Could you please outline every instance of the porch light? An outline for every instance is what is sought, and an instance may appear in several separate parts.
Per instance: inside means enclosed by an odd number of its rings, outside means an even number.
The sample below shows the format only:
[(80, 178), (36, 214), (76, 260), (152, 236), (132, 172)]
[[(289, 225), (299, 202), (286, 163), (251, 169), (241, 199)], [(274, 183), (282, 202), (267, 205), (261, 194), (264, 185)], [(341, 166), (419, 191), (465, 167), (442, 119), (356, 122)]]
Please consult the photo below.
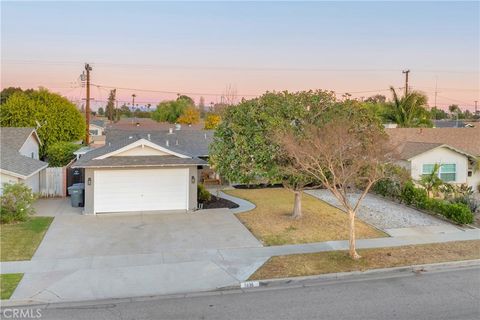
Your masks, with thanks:
[(191, 176), (191, 183), (194, 184), (195, 182), (195, 176)]
[(91, 179), (90, 176), (87, 180), (87, 185), (91, 185)]

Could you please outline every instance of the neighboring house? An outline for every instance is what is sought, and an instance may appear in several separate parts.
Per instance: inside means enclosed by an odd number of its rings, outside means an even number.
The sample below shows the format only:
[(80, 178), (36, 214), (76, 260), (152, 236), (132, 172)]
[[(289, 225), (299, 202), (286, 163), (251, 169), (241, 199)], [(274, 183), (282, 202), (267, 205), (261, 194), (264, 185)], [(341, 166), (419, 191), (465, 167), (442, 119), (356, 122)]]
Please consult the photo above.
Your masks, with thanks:
[(102, 120), (96, 119), (92, 119), (89, 124), (90, 142), (91, 146), (96, 147), (102, 146), (105, 145), (105, 141), (106, 137), (105, 136), (106, 126), (104, 121)]
[(443, 181), (454, 184), (466, 184), (470, 186), (477, 192), (480, 181), (480, 171), (475, 170), (475, 165), (480, 156), (480, 128), (408, 128), (386, 129), (393, 144), (398, 146), (402, 166), (409, 170), (413, 179), (418, 180), (424, 174), (431, 173), (435, 164), (440, 164), (439, 176)]
[(105, 134), (105, 123), (103, 120), (95, 119), (91, 119), (89, 125), (89, 132), (91, 136), (101, 136)]
[(0, 149), (0, 195), (2, 191), (4, 183), (11, 183), (22, 182), (29, 186), (37, 194), (40, 190), (40, 174), (49, 164), (39, 160), (39, 149), (41, 142), (34, 128), (18, 127), (0, 127), (1, 142)]
[(111, 212), (168, 211), (186, 212), (197, 208), (197, 194), (198, 170), (208, 164), (198, 157), (208, 154), (208, 143), (205, 134), (198, 134), (192, 139), (185, 138), (166, 132), (153, 134), (125, 132), (117, 133), (114, 139), (110, 138), (105, 146), (90, 151), (84, 154), (73, 164), (72, 168), (85, 168), (85, 198), (84, 214), (93, 214)]
[(436, 128), (461, 128), (469, 126), (464, 122), (461, 120), (433, 120), (433, 126)]

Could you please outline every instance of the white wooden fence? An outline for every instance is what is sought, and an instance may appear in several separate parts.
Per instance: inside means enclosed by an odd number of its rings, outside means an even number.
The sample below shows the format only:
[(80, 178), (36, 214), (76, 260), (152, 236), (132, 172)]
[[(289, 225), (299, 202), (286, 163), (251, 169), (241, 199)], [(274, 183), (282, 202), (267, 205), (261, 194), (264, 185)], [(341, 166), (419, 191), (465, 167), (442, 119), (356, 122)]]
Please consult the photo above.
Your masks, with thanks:
[(40, 173), (40, 193), (42, 197), (61, 197), (65, 196), (66, 171), (65, 167), (48, 167)]

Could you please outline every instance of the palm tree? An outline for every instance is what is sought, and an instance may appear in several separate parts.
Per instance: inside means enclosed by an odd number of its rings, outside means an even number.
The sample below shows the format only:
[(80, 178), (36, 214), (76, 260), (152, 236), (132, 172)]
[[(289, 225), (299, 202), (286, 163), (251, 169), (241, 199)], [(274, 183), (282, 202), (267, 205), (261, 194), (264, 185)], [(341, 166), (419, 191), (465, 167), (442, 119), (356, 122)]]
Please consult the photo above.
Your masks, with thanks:
[(427, 103), (427, 98), (424, 94), (417, 91), (408, 92), (406, 96), (399, 98), (394, 88), (390, 87), (391, 93), (392, 91), (393, 101), (388, 106), (388, 110), (386, 116), (387, 119), (394, 122), (400, 127), (428, 127), (432, 125), (429, 113), (425, 107)]

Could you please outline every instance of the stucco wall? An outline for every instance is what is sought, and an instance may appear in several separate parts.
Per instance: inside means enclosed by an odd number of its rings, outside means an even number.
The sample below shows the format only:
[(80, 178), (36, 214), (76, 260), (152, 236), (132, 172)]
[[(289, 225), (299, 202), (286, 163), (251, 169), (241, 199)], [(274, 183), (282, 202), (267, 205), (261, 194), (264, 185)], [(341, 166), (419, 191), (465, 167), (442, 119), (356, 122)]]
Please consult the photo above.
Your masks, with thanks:
[(480, 192), (479, 190), (480, 180), (480, 171), (473, 172), (473, 173), (471, 177), (467, 177), (467, 184), (472, 187), (473, 190), (478, 193)]
[(21, 154), (27, 157), (31, 158), (33, 152), (33, 158), (38, 160), (39, 158), (39, 146), (38, 142), (34, 136), (34, 134), (31, 134), (19, 151), (20, 153)]
[(30, 187), (34, 193), (39, 193), (40, 191), (40, 186), (39, 188), (40, 182), (40, 175), (37, 171), (37, 173), (28, 178), (23, 182)]
[(423, 164), (456, 164), (456, 180), (450, 183), (457, 183), (459, 184), (467, 182), (467, 175), (468, 161), (467, 157), (454, 151), (444, 147), (434, 149), (419, 155), (411, 159), (411, 174), (412, 178), (416, 180), (420, 178), (422, 174), (422, 170)]
[(4, 173), (0, 173), (0, 194), (3, 194), (3, 184), (6, 183), (17, 183), (19, 180), (19, 178), (15, 177), (9, 175)]
[(161, 155), (161, 156), (165, 155), (169, 155), (169, 154), (160, 150), (155, 149), (148, 146), (140, 146), (133, 148), (120, 153), (115, 155), (116, 156), (150, 156), (150, 155), (154, 156)]
[[(94, 170), (110, 170), (108, 169), (85, 169), (85, 199), (84, 214), (94, 214)], [(198, 181), (197, 168), (196, 166), (188, 167), (188, 181), (189, 193), (188, 210), (195, 210), (197, 207), (197, 185)], [(88, 185), (88, 181), (89, 177), (91, 180), (91, 185)], [(192, 175), (195, 181), (196, 182), (192, 183)], [(131, 168), (125, 168), (125, 170), (131, 170)], [(117, 170), (123, 170), (121, 169), (114, 169)], [(143, 170), (139, 168), (138, 170)], [(161, 183), (161, 181), (158, 182)]]

